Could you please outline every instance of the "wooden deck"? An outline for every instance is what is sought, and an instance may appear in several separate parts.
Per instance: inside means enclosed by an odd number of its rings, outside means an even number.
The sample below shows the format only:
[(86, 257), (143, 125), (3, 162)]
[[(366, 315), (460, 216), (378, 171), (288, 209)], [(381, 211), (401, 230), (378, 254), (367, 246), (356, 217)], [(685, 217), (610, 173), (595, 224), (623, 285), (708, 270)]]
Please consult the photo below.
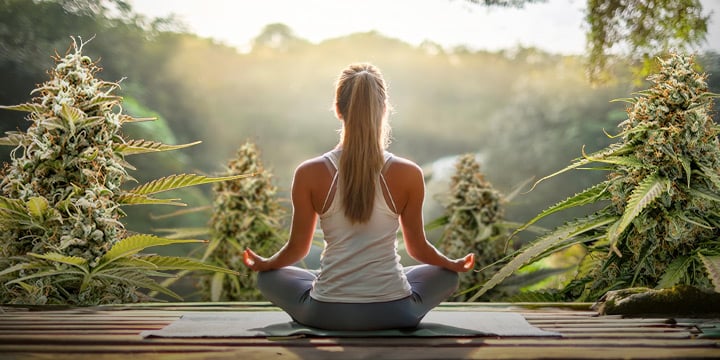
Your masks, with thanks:
[(190, 359), (342, 359), (346, 360), (361, 359), (564, 359), (655, 359), (720, 358), (720, 338), (704, 338), (703, 331), (720, 327), (720, 319), (677, 319), (665, 317), (625, 318), (618, 316), (598, 316), (585, 304), (546, 304), (536, 305), (485, 303), (440, 305), (443, 310), (472, 311), (514, 311), (523, 314), (530, 323), (540, 328), (563, 333), (563, 338), (484, 337), (462, 338), (303, 338), (270, 339), (266, 338), (188, 338), (180, 339), (154, 338), (144, 339), (139, 335), (140, 331), (163, 328), (187, 311), (256, 311), (269, 309), (271, 305), (263, 303), (177, 303), (77, 308), (0, 306), (0, 359)]

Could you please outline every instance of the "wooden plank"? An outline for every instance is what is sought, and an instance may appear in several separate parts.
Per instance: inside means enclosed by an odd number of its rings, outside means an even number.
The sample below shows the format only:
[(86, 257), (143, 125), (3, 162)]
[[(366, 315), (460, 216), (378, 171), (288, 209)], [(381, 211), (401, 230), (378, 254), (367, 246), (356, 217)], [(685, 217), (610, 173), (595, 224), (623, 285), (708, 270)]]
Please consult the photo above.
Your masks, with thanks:
[(88, 359), (90, 354), (96, 359), (115, 359), (131, 355), (134, 360), (170, 356), (174, 359), (201, 359), (205, 358), (222, 359), (264, 360), (273, 358), (286, 359), (309, 359), (320, 360), (341, 358), (345, 360), (366, 359), (381, 359), (390, 358), (400, 360), (453, 359), (536, 359), (541, 348), (543, 357), (558, 359), (576, 359), (581, 355), (586, 359), (630, 358), (641, 359), (715, 358), (720, 357), (720, 349), (681, 348), (665, 349), (589, 347), (579, 349), (570, 347), (523, 347), (515, 348), (507, 347), (437, 348), (433, 349), (406, 347), (345, 347), (341, 345), (329, 347), (296, 347), (292, 348), (272, 346), (268, 347), (250, 347), (244, 348), (218, 347), (211, 351), (200, 348), (177, 348), (171, 351), (159, 348), (132, 349), (122, 348), (117, 349), (97, 348), (77, 350), (69, 348), (65, 349), (49, 348), (30, 352), (20, 348), (5, 354), (14, 354), (19, 357), (28, 353), (34, 356), (26, 358), (43, 358), (38, 355), (51, 355), (53, 359)]
[(468, 338), (371, 338), (367, 339), (359, 338), (309, 338), (274, 340), (263, 337), (247, 338), (154, 338), (144, 339), (136, 334), (70, 334), (65, 336), (49, 338), (38, 334), (10, 334), (0, 337), (0, 344), (18, 345), (23, 344), (56, 344), (72, 346), (88, 344), (100, 345), (99, 344), (140, 346), (148, 344), (179, 345), (201, 345), (206, 346), (227, 345), (238, 346), (283, 344), (289, 346), (319, 346), (342, 343), (346, 346), (378, 346), (383, 345), (404, 346), (447, 346), (451, 345), (466, 346), (494, 345), (505, 346), (598, 346), (603, 345), (625, 347), (629, 346), (638, 347), (716, 347), (720, 341), (700, 339), (650, 339), (646, 338), (626, 339), (579, 339), (557, 338), (515, 338), (511, 337), (501, 338), (482, 337)]

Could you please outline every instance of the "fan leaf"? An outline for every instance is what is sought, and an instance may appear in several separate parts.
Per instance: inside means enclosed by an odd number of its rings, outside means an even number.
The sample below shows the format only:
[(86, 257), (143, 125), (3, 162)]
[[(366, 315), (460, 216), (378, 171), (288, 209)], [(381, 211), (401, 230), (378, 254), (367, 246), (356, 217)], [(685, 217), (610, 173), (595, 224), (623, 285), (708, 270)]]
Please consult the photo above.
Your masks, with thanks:
[(116, 243), (100, 260), (100, 262), (96, 269), (104, 267), (118, 259), (134, 255), (147, 248), (157, 246), (163, 246), (173, 244), (206, 242), (203, 240), (178, 240), (159, 237), (153, 235), (139, 234), (123, 239)]
[(201, 175), (189, 174), (181, 174), (179, 175), (173, 175), (152, 181), (135, 188), (129, 191), (130, 193), (138, 195), (147, 195), (181, 188), (191, 186), (216, 182), (232, 180), (244, 178), (253, 175), (251, 174), (247, 174), (212, 178)]
[(516, 229), (511, 236), (511, 237), (527, 228), (541, 219), (551, 214), (562, 210), (594, 203), (602, 199), (607, 197), (608, 194), (607, 189), (610, 182), (606, 181), (595, 185), (580, 192), (546, 209), (532, 219)]
[(154, 152), (168, 151), (186, 148), (201, 143), (200, 141), (178, 145), (169, 145), (157, 142), (140, 139), (141, 140), (131, 140), (123, 144), (121, 144), (115, 147), (115, 151), (124, 155), (130, 155)]
[(505, 279), (523, 266), (531, 261), (548, 249), (553, 247), (558, 243), (571, 238), (614, 222), (617, 220), (617, 216), (608, 216), (594, 217), (590, 216), (564, 225), (556, 229), (552, 232), (543, 236), (524, 249), (507, 264), (502, 268), (487, 282), (482, 287), (474, 296), (467, 301), (472, 302)]
[(720, 292), (720, 255), (710, 256), (705, 256), (699, 253), (699, 257), (704, 265), (709, 278), (714, 286), (715, 292)]
[(619, 221), (611, 227), (608, 236), (611, 248), (620, 256), (621, 256), (615, 245), (620, 236), (630, 224), (646, 207), (652, 203), (664, 192), (669, 190), (671, 183), (668, 179), (661, 178), (654, 174), (648, 176), (641, 181), (633, 191), (630, 197), (623, 214)]

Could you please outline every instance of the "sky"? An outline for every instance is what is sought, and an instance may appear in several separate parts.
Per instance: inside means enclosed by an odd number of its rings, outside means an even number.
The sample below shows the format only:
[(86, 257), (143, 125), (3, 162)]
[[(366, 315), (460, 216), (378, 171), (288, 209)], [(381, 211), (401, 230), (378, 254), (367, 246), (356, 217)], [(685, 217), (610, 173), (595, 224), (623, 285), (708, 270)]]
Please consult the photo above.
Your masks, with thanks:
[[(494, 51), (519, 47), (536, 47), (552, 53), (579, 54), (584, 53), (586, 26), (584, 22), (586, 0), (549, 0), (545, 3), (525, 5), (523, 9), (478, 6), (463, 0), (227, 0), (131, 0), (134, 9), (141, 14), (153, 17), (167, 16), (173, 14), (193, 32), (200, 36), (212, 38), (222, 43), (236, 47), (241, 51), (248, 51), (252, 40), (260, 33), (266, 24), (281, 23), (288, 25), (297, 36), (315, 43), (353, 33), (372, 31), (416, 45), (426, 40), (437, 43), (448, 49), (458, 46), (465, 46), (471, 49)], [(720, 51), (720, 0), (701, 0), (705, 14), (712, 12), (707, 40), (702, 49)]]

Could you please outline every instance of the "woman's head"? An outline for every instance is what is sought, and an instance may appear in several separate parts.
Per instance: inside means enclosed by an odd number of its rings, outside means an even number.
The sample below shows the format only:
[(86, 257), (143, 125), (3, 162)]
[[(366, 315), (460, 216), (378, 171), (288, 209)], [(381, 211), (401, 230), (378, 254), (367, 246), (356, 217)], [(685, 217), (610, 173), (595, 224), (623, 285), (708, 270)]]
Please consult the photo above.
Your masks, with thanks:
[[(350, 65), (342, 71), (337, 81), (335, 95), (335, 108), (336, 114), (343, 122), (341, 142), (345, 142), (348, 136), (356, 136), (360, 133), (371, 132), (377, 135), (378, 144), (384, 149), (389, 145), (390, 128), (387, 123), (387, 113), (389, 109), (389, 104), (386, 84), (382, 74), (378, 68), (368, 63), (355, 63)], [(357, 121), (353, 121), (356, 117)]]
[(386, 119), (389, 106), (386, 85), (380, 70), (371, 64), (359, 63), (349, 65), (339, 76), (336, 87), (335, 102), (336, 115), (343, 121), (340, 146), (343, 150), (340, 160), (340, 181), (344, 202), (345, 215), (353, 222), (366, 222), (370, 217), (374, 200), (375, 182), (384, 163), (384, 151), (389, 144), (390, 130)]

